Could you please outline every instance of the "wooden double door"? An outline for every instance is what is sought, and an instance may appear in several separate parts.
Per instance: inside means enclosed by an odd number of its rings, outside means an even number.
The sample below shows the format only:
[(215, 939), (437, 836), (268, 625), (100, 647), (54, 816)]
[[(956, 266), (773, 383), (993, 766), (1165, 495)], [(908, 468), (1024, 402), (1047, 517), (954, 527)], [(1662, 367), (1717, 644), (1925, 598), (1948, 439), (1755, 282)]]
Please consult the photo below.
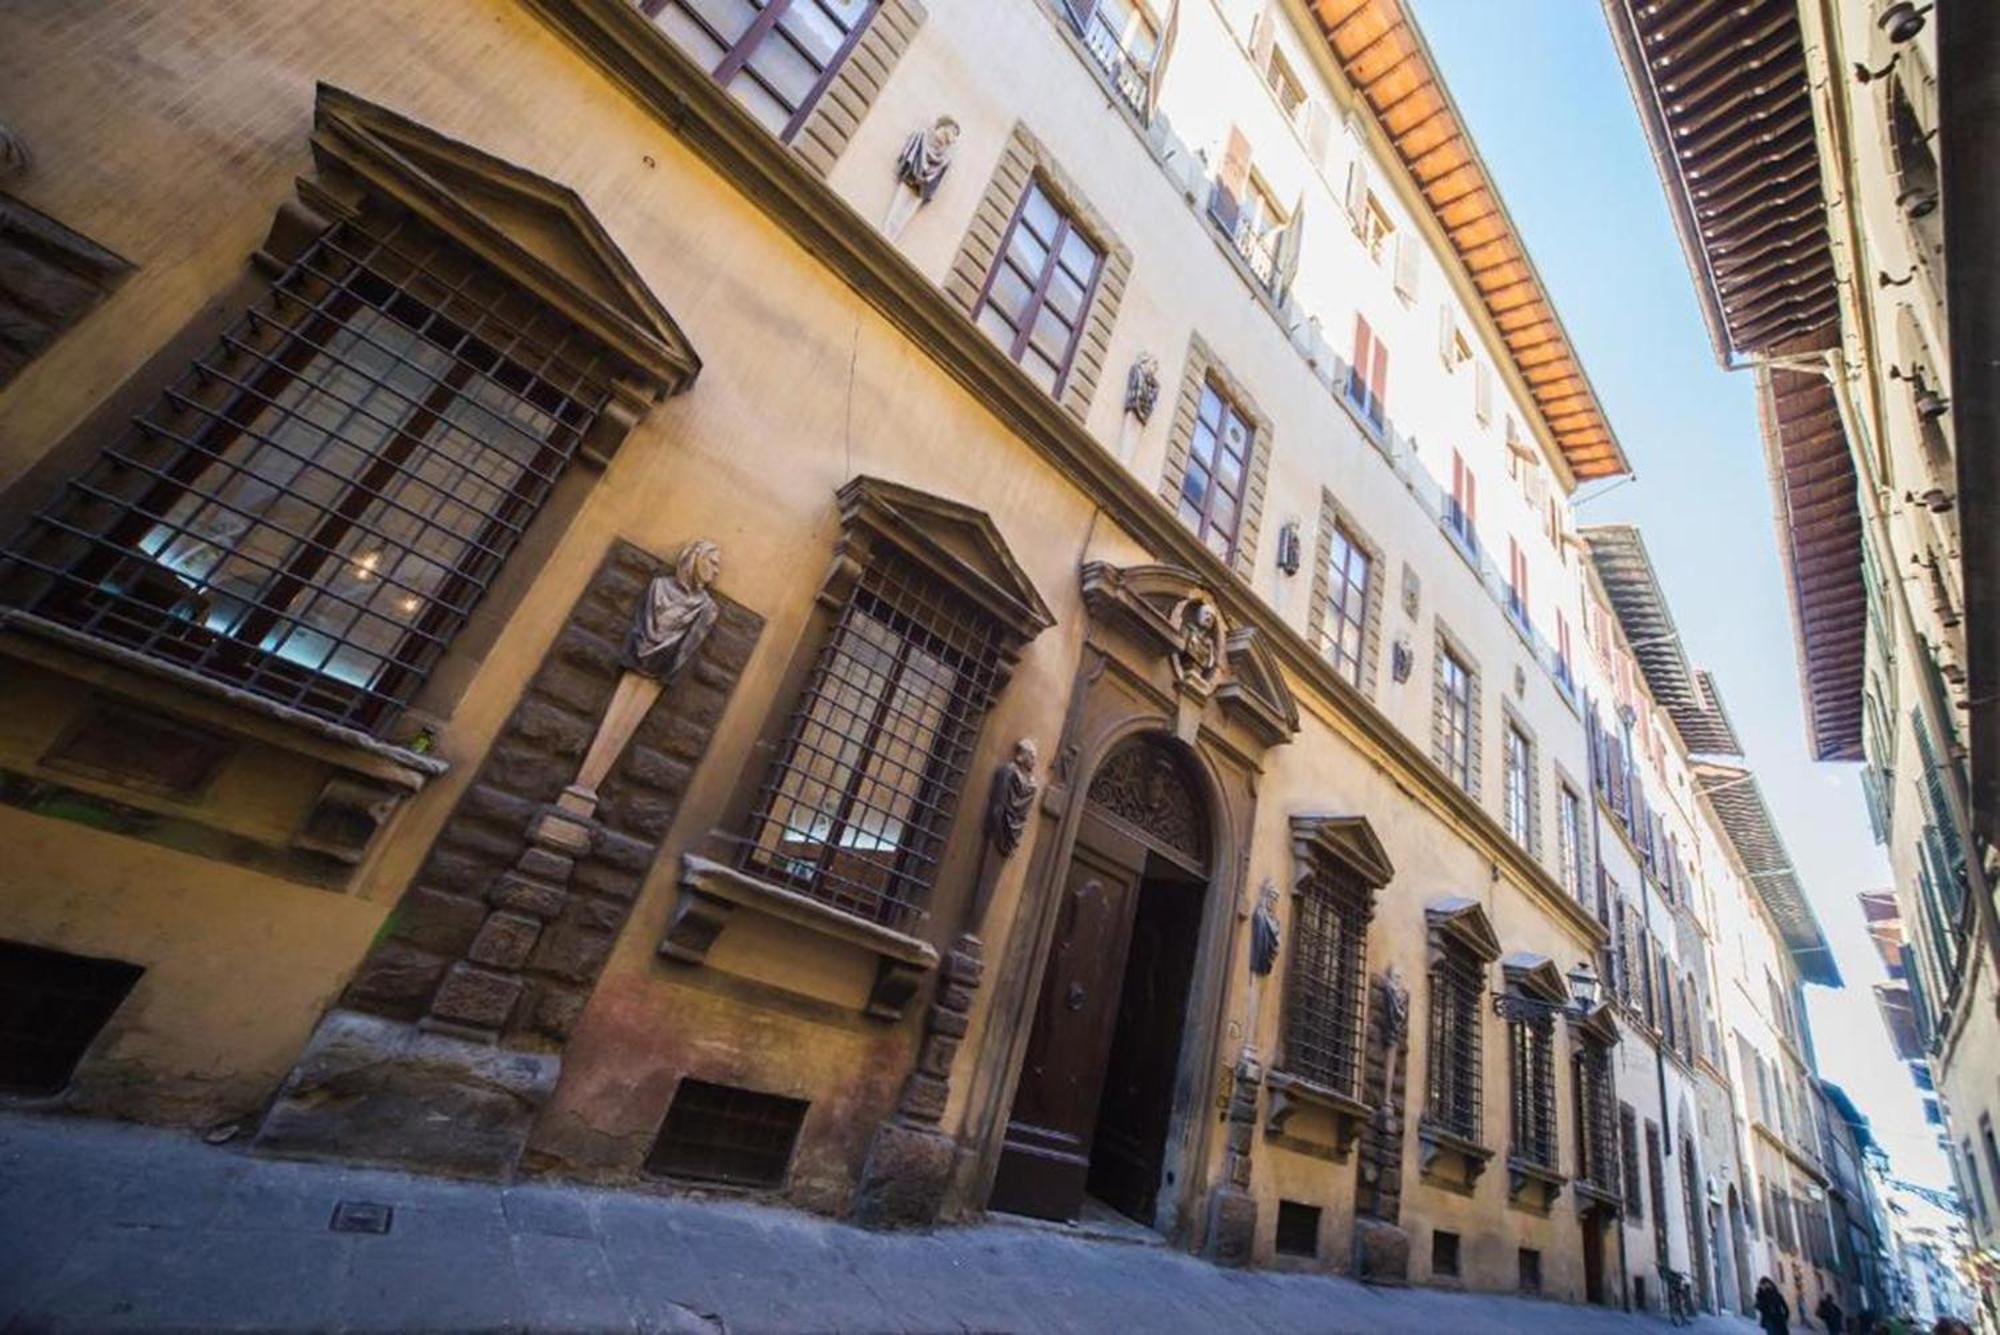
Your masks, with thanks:
[(1064, 883), (1044, 976), (989, 1205), (993, 1209), (1059, 1220), (1076, 1219), (1087, 1194), (1147, 1226), (1153, 1225), (1169, 1138), (1187, 1008), (1201, 932), (1207, 880), (1199, 861), (1164, 847), (1124, 822), (1086, 805)]

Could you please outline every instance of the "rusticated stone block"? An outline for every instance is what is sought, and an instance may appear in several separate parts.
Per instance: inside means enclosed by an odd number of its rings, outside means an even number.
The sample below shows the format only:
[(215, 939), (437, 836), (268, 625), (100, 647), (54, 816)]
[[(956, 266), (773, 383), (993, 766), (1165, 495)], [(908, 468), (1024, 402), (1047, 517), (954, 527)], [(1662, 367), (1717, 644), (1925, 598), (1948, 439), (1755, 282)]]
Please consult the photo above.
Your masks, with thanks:
[(623, 829), (645, 837), (656, 845), (665, 836), (679, 807), (678, 799), (641, 791), (629, 791), (604, 805), (603, 814), (605, 819)]
[(588, 860), (579, 864), (571, 879), (571, 884), (576, 890), (627, 902), (635, 897), (642, 882), (640, 874), (615, 868), (593, 860)]
[(938, 989), (936, 1005), (948, 1011), (961, 1012), (969, 1012), (973, 998), (972, 989), (960, 984), (946, 984)]
[(634, 745), (628, 752), (622, 763), (623, 774), (635, 784), (663, 793), (678, 794), (684, 791), (692, 775), (691, 767), (650, 746)]
[(920, 1049), (917, 1065), (919, 1071), (943, 1080), (949, 1080), (952, 1064), (960, 1044), (956, 1038), (934, 1032), (925, 1037)]
[(480, 773), (495, 786), (532, 801), (545, 802), (552, 800), (568, 780), (568, 767), (563, 766), (544, 748), (517, 741), (502, 741), (493, 747)]
[(426, 861), (422, 877), (424, 882), (437, 888), (470, 895), (482, 894), (495, 875), (505, 864), (494, 859), (463, 851), (436, 848)]
[(595, 899), (582, 899), (574, 902), (570, 912), (571, 920), (583, 927), (613, 933), (624, 923), (630, 906), (625, 903), (613, 900)]
[(569, 899), (568, 893), (562, 886), (508, 872), (495, 881), (489, 899), (493, 905), (531, 915), (542, 920), (551, 920), (559, 916)]
[(876, 1229), (928, 1228), (936, 1223), (949, 1180), (957, 1146), (953, 1138), (931, 1128), (911, 1126), (894, 1120), (882, 1124), (873, 1140), (857, 1191), (853, 1212), (856, 1223)]
[(536, 1114), (555, 1085), (560, 1063), (555, 1056), (523, 1053), (418, 1030), (408, 1023), (337, 1009), (324, 1017), (259, 1128), (255, 1148), (279, 1154), (400, 1165), (440, 1172), (499, 1178), (512, 1171)]
[(517, 871), (527, 876), (557, 884), (565, 882), (571, 875), (575, 866), (575, 858), (532, 844), (522, 854), (515, 865)]
[(927, 1123), (935, 1123), (944, 1116), (949, 1096), (949, 1085), (945, 1080), (921, 1071), (914, 1071), (906, 1082), (899, 1107), (904, 1114)]
[(524, 828), (535, 812), (538, 804), (526, 798), (515, 795), (487, 782), (473, 784), (464, 796), (454, 816), (505, 827), (510, 834)]
[(955, 948), (945, 956), (942, 971), (943, 977), (951, 983), (960, 984), (967, 989), (977, 988), (983, 976), (983, 960), (977, 956)]
[(693, 723), (711, 732), (719, 722), (726, 706), (728, 695), (723, 691), (696, 681), (684, 680), (678, 687), (674, 704), (676, 713)]
[(704, 752), (710, 736), (709, 731), (684, 718), (670, 714), (652, 739), (652, 744), (665, 754), (687, 762), (697, 760)]
[(642, 874), (650, 868), (655, 856), (656, 846), (645, 841), (609, 830), (599, 829), (593, 841), (592, 858), (620, 870)]
[(367, 957), (348, 990), (349, 997), (383, 1006), (420, 1005), (431, 993), (443, 975), (448, 962), (444, 957), (401, 941), (391, 940), (382, 943)]
[(522, 980), (511, 975), (495, 973), (466, 963), (458, 963), (453, 966), (438, 989), (430, 1010), (439, 1018), (479, 1028), (497, 1030), (504, 1027), (522, 990)]
[(1354, 1277), (1368, 1282), (1400, 1286), (1408, 1283), (1410, 1243), (1408, 1234), (1396, 1225), (1359, 1216), (1354, 1222)]
[(1221, 1265), (1246, 1266), (1252, 1258), (1257, 1220), (1257, 1202), (1247, 1191), (1236, 1185), (1224, 1185), (1212, 1197), (1210, 1229), (1208, 1243), (1211, 1256)]
[(519, 969), (527, 959), (541, 933), (541, 924), (536, 918), (512, 912), (496, 911), (487, 918), (471, 945), (467, 955), (475, 962), (503, 969)]
[(531, 1024), (540, 1032), (559, 1041), (568, 1037), (582, 1013), (588, 994), (584, 989), (544, 981), (535, 1000)]
[(622, 670), (621, 646), (610, 638), (596, 634), (578, 625), (571, 625), (558, 639), (555, 651), (561, 660), (591, 674), (615, 679)]
[(456, 956), (469, 946), (486, 915), (486, 906), (474, 898), (446, 893), (432, 887), (420, 885), (403, 898), (392, 914), (390, 930), (396, 938), (441, 955)]
[(525, 840), (522, 834), (470, 821), (453, 819), (446, 826), (439, 838), (441, 844), (451, 849), (507, 864), (514, 862), (524, 846)]
[(594, 722), (544, 700), (531, 698), (522, 702), (509, 725), (510, 731), (523, 740), (542, 749), (552, 756), (567, 759), (580, 758), (594, 732)]
[(616, 680), (609, 675), (586, 672), (566, 664), (558, 662), (546, 665), (534, 680), (533, 689), (539, 695), (571, 710), (594, 716), (601, 713), (608, 702)]
[(579, 982), (593, 981), (611, 950), (615, 938), (609, 933), (589, 930), (563, 922), (545, 932), (530, 959), (529, 967), (556, 977)]
[(966, 1036), (969, 1026), (969, 1016), (963, 1011), (949, 1011), (934, 1005), (927, 1015), (926, 1022), (930, 1032), (961, 1040)]

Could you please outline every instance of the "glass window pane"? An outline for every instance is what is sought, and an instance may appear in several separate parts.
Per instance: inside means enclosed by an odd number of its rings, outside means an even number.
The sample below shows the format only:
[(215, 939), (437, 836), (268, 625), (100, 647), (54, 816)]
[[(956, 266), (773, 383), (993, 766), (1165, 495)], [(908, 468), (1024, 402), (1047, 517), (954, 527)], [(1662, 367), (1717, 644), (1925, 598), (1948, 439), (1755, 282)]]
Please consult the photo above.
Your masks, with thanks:
[(1061, 314), (1068, 323), (1075, 324), (1081, 316), (1085, 293), (1085, 287), (1069, 275), (1067, 271), (1059, 267), (1052, 276), (1045, 298), (1049, 306)]
[(1022, 211), (1022, 222), (1046, 246), (1054, 242), (1061, 216), (1053, 203), (1038, 185), (1030, 185)]
[(746, 75), (751, 73), (764, 84), (770, 95), (793, 112), (807, 100), (821, 75), (822, 67), (785, 33), (781, 29), (772, 33), (756, 46), (745, 66)]
[(1075, 228), (1071, 228), (1064, 238), (1060, 253), (1062, 265), (1081, 283), (1087, 283), (1095, 272), (1098, 259), (1098, 252)]
[(1220, 430), (1224, 413), (1224, 406), (1221, 398), (1212, 385), (1204, 384), (1198, 408), (1197, 420), (1214, 431)]
[(1198, 418), (1191, 435), (1190, 444), (1191, 458), (1205, 464), (1212, 463), (1216, 450), (1216, 436), (1207, 424)]
[(805, 57), (822, 70), (831, 62), (846, 39), (846, 29), (815, 0), (796, 0), (777, 21), (778, 30), (797, 44)]
[(1048, 260), (1048, 246), (1033, 235), (1023, 220), (1023, 224), (1015, 227), (1010, 235), (1006, 258), (1026, 273), (1039, 276)]

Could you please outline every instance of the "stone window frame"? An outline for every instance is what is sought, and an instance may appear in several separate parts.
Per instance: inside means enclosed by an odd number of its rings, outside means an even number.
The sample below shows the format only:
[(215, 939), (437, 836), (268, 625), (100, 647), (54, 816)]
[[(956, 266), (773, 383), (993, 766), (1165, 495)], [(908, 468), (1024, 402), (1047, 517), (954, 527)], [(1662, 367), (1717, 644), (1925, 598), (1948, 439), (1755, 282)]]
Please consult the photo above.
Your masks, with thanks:
[[(1561, 1125), (1556, 1052), (1557, 1014), (1551, 1011), (1509, 1013), (1505, 1020), (1508, 1073), (1508, 1157), (1510, 1202), (1546, 1214), (1568, 1178), (1561, 1171)], [(1546, 956), (1520, 954), (1507, 956), (1500, 966), (1505, 992), (1567, 1010), (1571, 1000), (1566, 980)], [(1547, 1121), (1542, 1158), (1524, 1151), (1524, 1121), (1538, 1109)], [(1533, 1090), (1524, 1090), (1525, 1082), (1532, 1082)]]
[(1345, 676), (1337, 655), (1330, 651), (1328, 637), (1330, 613), (1332, 539), (1337, 529), (1370, 561), (1368, 584), (1365, 588), (1358, 681), (1352, 682), (1365, 698), (1374, 699), (1378, 685), (1386, 560), (1384, 548), (1372, 538), (1350, 510), (1339, 502), (1330, 489), (1323, 487), (1307, 628), (1309, 641)]
[[(1440, 616), (1436, 621), (1433, 662), (1432, 759), (1449, 779), (1476, 802), (1480, 799), (1483, 786), (1483, 674), (1476, 659)], [(1447, 655), (1465, 670), (1468, 681), (1468, 750), (1465, 782), (1458, 781), (1456, 760), (1449, 752), (1450, 728), (1444, 670)]]
[[(1485, 1027), (1488, 1010), (1487, 974), (1503, 954), (1487, 914), (1477, 900), (1455, 895), (1434, 901), (1425, 910), (1427, 953), (1426, 1082), (1417, 1129), (1420, 1146), (1420, 1172), (1436, 1183), (1469, 1195), (1495, 1152), (1485, 1143), (1487, 1103), (1485, 1096)], [(1473, 973), (1471, 992), (1456, 1015), (1448, 1016), (1440, 1009), (1441, 988), (1460, 986), (1448, 976), (1452, 971)], [(1454, 1101), (1469, 1105), (1468, 1125), (1453, 1125), (1449, 1115)], [(1456, 1179), (1438, 1174), (1436, 1164), (1455, 1160), (1460, 1166)], [(1446, 1080), (1446, 1065), (1455, 1066), (1457, 1074)], [(1448, 1053), (1442, 1043), (1448, 1037), (1455, 1049)]]
[(1226, 565), (1246, 583), (1254, 577), (1258, 541), (1267, 493), (1273, 428), (1271, 418), (1260, 408), (1246, 386), (1225, 367), (1199, 333), (1191, 334), (1170, 430), (1159, 495), (1178, 520), (1180, 494), (1191, 455), (1194, 430), (1203, 389), (1211, 383), (1252, 428), (1252, 439), (1233, 551)]
[[(982, 800), (975, 786), (994, 745), (988, 723), (1027, 645), (1056, 620), (987, 514), (961, 502), (863, 474), (846, 482), (836, 494), (841, 530), (833, 561), (796, 640), (782, 682), (767, 704), (763, 728), (746, 754), (761, 758), (739, 771), (725, 814), (707, 840), (711, 855), (684, 852), (676, 903), (658, 953), (687, 964), (702, 964), (737, 910), (747, 907), (867, 951), (876, 957), (876, 978), (862, 1010), (873, 1019), (896, 1021), (941, 956), (926, 934), (939, 890), (967, 886), (977, 851), (967, 833), (965, 800)], [(870, 567), (886, 560), (909, 566), (947, 587), (992, 624), (994, 664), (983, 707), (968, 723), (960, 745), (967, 761), (958, 789), (932, 801), (943, 808), (932, 836), (940, 849), (919, 909), (912, 920), (876, 921), (800, 887), (762, 874), (746, 854), (755, 849), (765, 793), (775, 772), (788, 761), (794, 725), (813, 701), (813, 679)]]
[(1554, 842), (1554, 855), (1561, 863), (1563, 800), (1566, 795), (1575, 800), (1577, 815), (1576, 841), (1572, 854), (1573, 867), (1567, 870), (1558, 864), (1556, 880), (1567, 888), (1567, 878), (1572, 872), (1576, 879), (1574, 894), (1575, 901), (1587, 909), (1595, 910), (1585, 897), (1593, 882), (1594, 864), (1587, 839), (1589, 799), (1559, 760), (1553, 764), (1554, 780), (1556, 838)]
[(1618, 1109), (1620, 1168), (1624, 1213), (1629, 1220), (1644, 1222), (1645, 1214), (1644, 1189), (1639, 1155), (1637, 1110), (1630, 1102), (1619, 1101)]
[(1055, 398), (1078, 422), (1086, 418), (1104, 367), (1112, 329), (1132, 270), (1133, 254), (1040, 139), (1021, 122), (1014, 123), (944, 281), (944, 292), (969, 320), (975, 321), (1004, 240), (1031, 182), (1038, 185), (1079, 230), (1103, 255), (1068, 371)]
[(1530, 858), (1540, 859), (1544, 830), (1541, 777), (1542, 749), (1535, 731), (1511, 702), (1503, 698), (1501, 705), (1503, 754), (1502, 815), (1503, 828), (1508, 824), (1507, 804), (1506, 765), (1508, 730), (1519, 734), (1526, 744), (1525, 794), (1527, 828), (1523, 837), (1512, 830), (1508, 831)]
[[(0, 362), (0, 388), (6, 387), (98, 306), (136, 266), (129, 261), (70, 228), (16, 196), (0, 190), (0, 251), (13, 275), (8, 284), (21, 318), (36, 318), (40, 328), (20, 348), (17, 361), (10, 366)], [(17, 345), (26, 331), (17, 327), (12, 334)]]

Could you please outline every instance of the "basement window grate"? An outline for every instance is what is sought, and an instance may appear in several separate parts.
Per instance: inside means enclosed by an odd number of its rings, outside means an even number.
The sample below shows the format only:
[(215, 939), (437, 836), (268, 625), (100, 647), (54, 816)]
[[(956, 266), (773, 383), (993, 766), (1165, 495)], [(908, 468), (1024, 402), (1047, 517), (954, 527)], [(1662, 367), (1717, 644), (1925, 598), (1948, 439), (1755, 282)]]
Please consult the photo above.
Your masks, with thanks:
[(1539, 1249), (1521, 1248), (1518, 1252), (1518, 1288), (1521, 1293), (1529, 1295), (1539, 1295), (1542, 1291), (1542, 1255)]
[(683, 1077), (644, 1168), (649, 1174), (695, 1181), (758, 1188), (783, 1187), (808, 1101)]
[(1288, 1200), (1280, 1200), (1276, 1228), (1275, 1251), (1282, 1256), (1317, 1257), (1319, 1253), (1319, 1231), (1322, 1213), (1321, 1207)]
[(1432, 1250), (1431, 1269), (1433, 1277), (1457, 1277), (1460, 1272), (1460, 1235), (1456, 1232), (1445, 1230), (1434, 1230), (1432, 1234)]
[(68, 1084), (78, 1063), (144, 971), (139, 966), (115, 960), (91, 958), (9, 941), (0, 941), (0, 1092), (32, 1096), (58, 1095)]

